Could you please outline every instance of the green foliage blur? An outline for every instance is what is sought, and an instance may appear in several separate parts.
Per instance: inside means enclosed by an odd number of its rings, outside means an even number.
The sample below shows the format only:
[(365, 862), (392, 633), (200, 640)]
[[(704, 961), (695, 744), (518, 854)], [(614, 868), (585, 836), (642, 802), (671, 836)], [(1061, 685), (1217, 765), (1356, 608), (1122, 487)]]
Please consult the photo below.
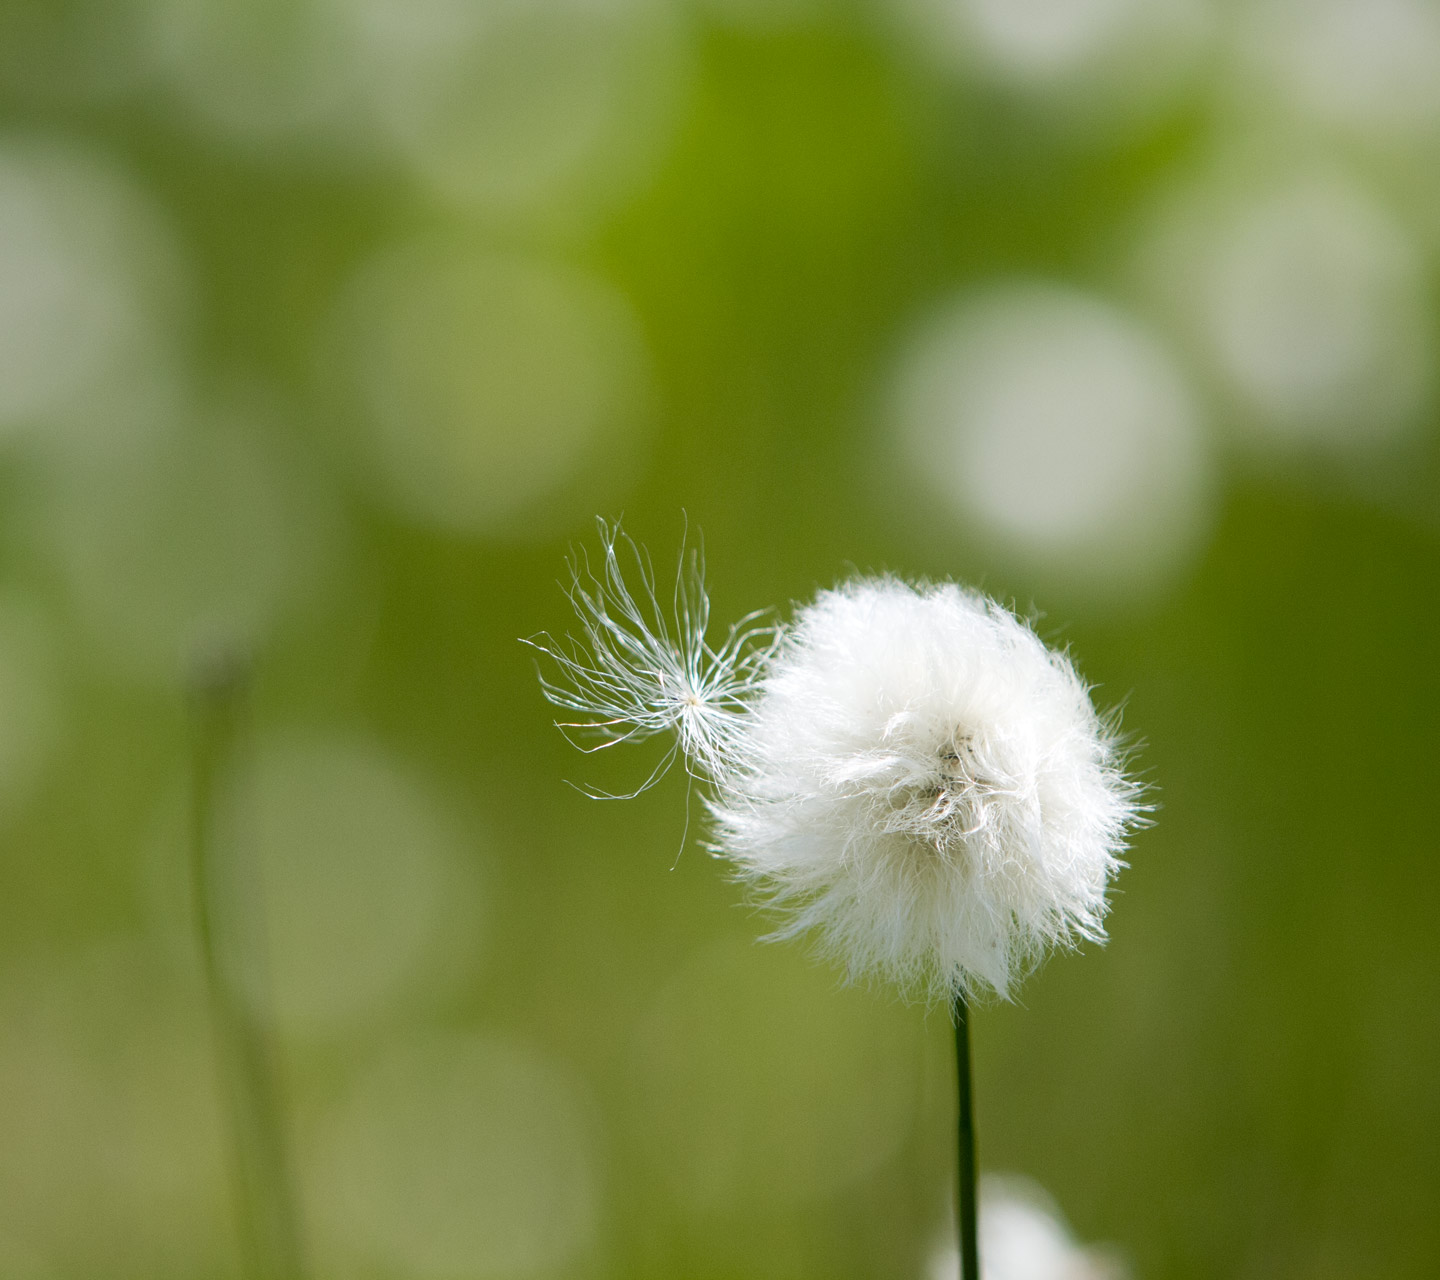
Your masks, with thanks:
[(249, 655), (246, 730), (226, 792), (237, 840), (219, 889), (235, 910), (225, 981), (274, 1034), (309, 1274), (363, 1280), (774, 1280), (929, 1277), (950, 1202), (950, 1039), (946, 1016), (843, 981), (795, 944), (760, 945), (766, 925), (703, 847), (703, 806), (678, 770), (636, 800), (597, 804), (566, 783), (626, 792), (646, 779), (660, 744), (581, 757), (554, 728), (521, 637), (568, 629), (564, 558), (619, 513), (665, 574), (683, 536), (703, 536), (716, 619), (801, 600), (854, 570), (966, 579), (1027, 612), (1122, 715), (1157, 808), (1116, 888), (1108, 947), (1053, 958), (1009, 1004), (975, 1014), (981, 1167), (1031, 1177), (1057, 1199), (1077, 1239), (1113, 1244), (1138, 1280), (1418, 1280), (1440, 1274), (1440, 933), (1434, 827), (1440, 578), (1436, 277), (1440, 237), (1440, 15), (1424, 0), (1050, 0), (0, 0), (0, 1278), (238, 1277), (223, 1103), (191, 908), (186, 839), (193, 671), (215, 651)]

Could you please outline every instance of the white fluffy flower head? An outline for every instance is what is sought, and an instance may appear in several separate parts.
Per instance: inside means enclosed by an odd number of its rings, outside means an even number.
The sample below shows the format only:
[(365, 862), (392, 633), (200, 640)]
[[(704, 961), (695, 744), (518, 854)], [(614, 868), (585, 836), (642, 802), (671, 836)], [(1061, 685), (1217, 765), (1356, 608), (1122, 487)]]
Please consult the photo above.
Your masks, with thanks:
[(584, 639), (565, 649), (542, 642), (561, 669), (545, 686), (552, 702), (588, 713), (603, 745), (672, 730), (693, 772), (708, 782), (716, 848), (781, 916), (780, 936), (811, 933), (856, 976), (877, 974), (926, 997), (1008, 991), (1015, 978), (1050, 947), (1102, 939), (1106, 889), (1137, 811), (1136, 787), (1125, 777), (1111, 728), (1096, 713), (1075, 668), (1001, 605), (955, 584), (914, 585), (889, 577), (858, 579), (821, 593), (780, 628), (759, 628), (746, 619), (714, 649), (704, 641), (708, 610), (697, 560), (683, 566), (670, 619), (662, 616), (647, 561), (636, 553), (643, 591), (638, 605), (620, 573), (616, 532), (605, 527), (605, 568), (599, 581), (579, 562), (572, 597), (584, 624)]

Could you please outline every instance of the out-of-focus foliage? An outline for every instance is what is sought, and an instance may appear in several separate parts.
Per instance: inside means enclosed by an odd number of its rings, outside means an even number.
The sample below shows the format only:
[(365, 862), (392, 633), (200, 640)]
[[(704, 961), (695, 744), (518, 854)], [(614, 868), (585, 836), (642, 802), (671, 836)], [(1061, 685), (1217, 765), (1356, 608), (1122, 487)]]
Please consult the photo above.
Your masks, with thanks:
[(215, 1067), (192, 927), (184, 845), (187, 671), (217, 645), (254, 656), (247, 747), (231, 786), (256, 923), (227, 980), (275, 1025), (314, 1276), (745, 1280), (922, 1276), (947, 1210), (950, 1147), (946, 1018), (840, 982), (794, 946), (757, 946), (763, 926), (696, 842), (701, 812), (678, 775), (629, 804), (594, 804), (564, 782), (628, 791), (655, 762), (644, 750), (580, 758), (555, 731), (518, 637), (568, 625), (558, 579), (567, 545), (619, 510), (664, 565), (685, 524), (705, 534), (717, 617), (800, 598), (853, 568), (964, 578), (1038, 613), (1137, 737), (1159, 809), (1120, 882), (1107, 950), (1054, 960), (1011, 1006), (976, 1015), (982, 1164), (1038, 1179), (1083, 1239), (1112, 1242), (1143, 1280), (1420, 1280), (1439, 1271), (1440, 873), (1431, 814), (1440, 705), (1436, 268), (1440, 245), (1440, 8), (1407, 0), (0, 0), (0, 1275), (22, 1279), (236, 1275)]

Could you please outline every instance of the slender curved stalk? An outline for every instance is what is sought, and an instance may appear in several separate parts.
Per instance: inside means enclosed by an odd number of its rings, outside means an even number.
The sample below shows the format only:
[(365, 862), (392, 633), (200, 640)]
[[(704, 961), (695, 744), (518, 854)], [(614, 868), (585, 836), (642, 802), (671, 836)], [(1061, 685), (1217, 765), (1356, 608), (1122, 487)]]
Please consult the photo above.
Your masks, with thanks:
[(236, 856), (225, 844), (228, 833), (223, 822), (222, 785), (239, 745), (247, 673), (241, 664), (228, 660), (198, 672), (192, 683), (192, 783), (189, 846), (193, 913), (211, 1018), (223, 1100), (228, 1110), (232, 1183), (244, 1274), (257, 1280), (301, 1280), (303, 1272), (285, 1137), (271, 1047), (264, 1022), (238, 997), (226, 956), (236, 945), (232, 903), (220, 890), (221, 884), (234, 878), (219, 876), (219, 858)]
[(951, 1002), (956, 1054), (957, 1115), (957, 1227), (959, 1240), (960, 1280), (980, 1280), (978, 1240), (976, 1180), (976, 1148), (973, 1112), (973, 1095), (969, 1033), (969, 1009), (963, 994), (957, 993)]

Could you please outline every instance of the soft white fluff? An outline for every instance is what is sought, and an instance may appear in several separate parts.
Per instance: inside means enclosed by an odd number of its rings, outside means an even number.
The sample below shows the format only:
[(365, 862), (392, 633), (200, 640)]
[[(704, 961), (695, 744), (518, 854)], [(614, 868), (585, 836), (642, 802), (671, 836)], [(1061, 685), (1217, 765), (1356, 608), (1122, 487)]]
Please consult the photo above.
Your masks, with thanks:
[(559, 655), (563, 680), (546, 685), (552, 701), (593, 713), (606, 742), (673, 729), (693, 768), (710, 781), (716, 848), (782, 916), (781, 936), (810, 932), (856, 976), (876, 974), (924, 996), (1009, 990), (1015, 978), (1052, 945), (1103, 939), (1105, 892), (1136, 810), (1135, 789), (1122, 772), (1112, 732), (1096, 714), (1073, 666), (999, 604), (954, 584), (914, 586), (892, 578), (860, 579), (821, 593), (770, 641), (736, 629), (718, 650), (704, 646), (699, 570), (687, 578), (679, 624), (660, 625), (649, 578), (643, 608), (635, 606), (619, 575), (612, 537), (607, 543), (606, 576), (596, 590), (581, 574), (573, 596), (587, 627), (584, 646)]
[(814, 929), (854, 973), (881, 973), (909, 989), (990, 988), (1005, 994), (1015, 974), (1051, 944), (1103, 937), (1104, 894), (1134, 805), (1132, 791), (1119, 770), (1111, 741), (1071, 664), (1001, 606), (952, 584), (918, 588), (890, 578), (849, 582), (801, 609), (748, 705), (744, 753), (724, 777), (713, 801), (721, 849), (788, 914), (787, 933)]

